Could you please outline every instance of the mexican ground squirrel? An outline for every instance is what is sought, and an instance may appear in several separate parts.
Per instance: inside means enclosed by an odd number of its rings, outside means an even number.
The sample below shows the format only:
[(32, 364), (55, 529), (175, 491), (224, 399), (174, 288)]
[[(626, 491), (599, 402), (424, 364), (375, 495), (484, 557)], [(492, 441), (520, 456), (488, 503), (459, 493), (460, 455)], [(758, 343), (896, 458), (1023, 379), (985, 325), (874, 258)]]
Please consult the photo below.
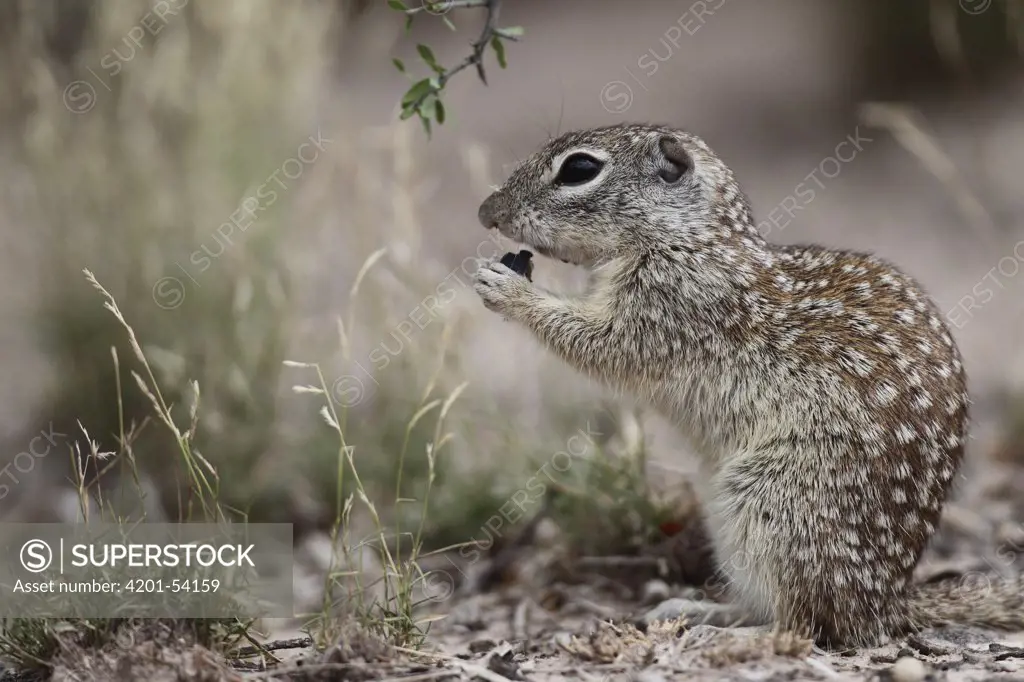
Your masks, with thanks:
[[(667, 127), (619, 125), (563, 134), (520, 165), (478, 209), (481, 223), (548, 256), (589, 268), (592, 280), (584, 297), (569, 300), (542, 289), (496, 261), (481, 266), (474, 284), (486, 307), (529, 328), (551, 350), (579, 370), (656, 406), (680, 428), (702, 460), (699, 485), (718, 564), (728, 581), (732, 603), (721, 606), (742, 620), (802, 630), (828, 645), (871, 645), (925, 625), (956, 622), (1024, 630), (1024, 583), (992, 581), (975, 587), (911, 584), (913, 570), (934, 530), (962, 457), (968, 424), (968, 394), (960, 353), (939, 311), (915, 281), (877, 256), (813, 247), (769, 244), (755, 228), (749, 203), (730, 170), (700, 137)], [(717, 607), (690, 601), (695, 610)]]

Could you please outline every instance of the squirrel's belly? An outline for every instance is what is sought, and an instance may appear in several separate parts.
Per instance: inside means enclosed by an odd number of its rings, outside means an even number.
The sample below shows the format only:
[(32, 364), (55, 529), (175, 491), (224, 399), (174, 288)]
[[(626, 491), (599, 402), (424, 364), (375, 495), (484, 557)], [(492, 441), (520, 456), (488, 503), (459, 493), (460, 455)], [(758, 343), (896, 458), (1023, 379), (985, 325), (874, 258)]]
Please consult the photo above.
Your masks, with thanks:
[(720, 473), (716, 473), (711, 466), (702, 465), (698, 474), (697, 491), (704, 507), (706, 527), (713, 545), (716, 563), (726, 579), (731, 600), (741, 605), (751, 614), (766, 618), (776, 617), (778, 593), (777, 582), (781, 567), (777, 565), (779, 558), (773, 547), (769, 531), (758, 524), (757, 519), (730, 505), (730, 497), (722, 494)]

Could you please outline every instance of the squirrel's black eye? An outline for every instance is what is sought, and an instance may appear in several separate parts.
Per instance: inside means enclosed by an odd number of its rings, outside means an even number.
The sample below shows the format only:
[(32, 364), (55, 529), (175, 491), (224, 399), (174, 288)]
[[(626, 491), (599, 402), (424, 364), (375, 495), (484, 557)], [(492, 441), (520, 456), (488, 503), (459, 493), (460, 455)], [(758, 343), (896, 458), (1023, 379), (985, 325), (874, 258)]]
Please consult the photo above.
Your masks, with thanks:
[(554, 181), (555, 185), (566, 185), (570, 186), (581, 185), (594, 179), (600, 172), (605, 163), (585, 153), (577, 153), (569, 156), (563, 162)]

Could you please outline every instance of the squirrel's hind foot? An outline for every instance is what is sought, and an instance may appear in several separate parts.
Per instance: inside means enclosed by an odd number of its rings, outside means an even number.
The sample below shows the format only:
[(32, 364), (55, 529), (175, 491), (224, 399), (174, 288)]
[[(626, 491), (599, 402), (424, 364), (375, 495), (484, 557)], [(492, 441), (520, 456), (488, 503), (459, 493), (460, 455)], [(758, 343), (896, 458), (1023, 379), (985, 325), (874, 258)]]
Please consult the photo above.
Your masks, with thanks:
[(644, 628), (658, 621), (668, 621), (683, 618), (688, 626), (706, 625), (721, 628), (755, 627), (768, 625), (765, 620), (753, 616), (745, 610), (736, 605), (719, 603), (707, 600), (697, 600), (674, 598), (662, 602), (639, 617), (636, 621), (638, 627)]

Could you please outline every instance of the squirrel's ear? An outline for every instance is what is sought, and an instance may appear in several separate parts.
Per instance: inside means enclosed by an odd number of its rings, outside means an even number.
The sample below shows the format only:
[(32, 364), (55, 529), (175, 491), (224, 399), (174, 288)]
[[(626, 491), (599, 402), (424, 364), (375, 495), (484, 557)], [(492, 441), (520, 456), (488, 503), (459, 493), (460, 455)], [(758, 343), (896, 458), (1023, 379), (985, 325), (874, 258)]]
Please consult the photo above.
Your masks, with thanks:
[(662, 156), (658, 175), (666, 182), (671, 184), (678, 181), (693, 168), (693, 161), (681, 142), (670, 136), (662, 136), (659, 141), (659, 149)]

